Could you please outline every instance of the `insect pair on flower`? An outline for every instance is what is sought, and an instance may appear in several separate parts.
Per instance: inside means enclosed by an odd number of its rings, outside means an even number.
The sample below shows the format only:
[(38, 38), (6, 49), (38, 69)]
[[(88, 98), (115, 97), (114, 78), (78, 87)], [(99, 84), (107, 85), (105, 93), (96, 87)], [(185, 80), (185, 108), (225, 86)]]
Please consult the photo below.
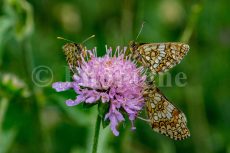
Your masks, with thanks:
[[(110, 127), (114, 134), (118, 135), (117, 125), (121, 122), (125, 120), (124, 115), (128, 114), (129, 119), (132, 123), (132, 127), (134, 128), (133, 122), (138, 117), (138, 113), (145, 107), (147, 112), (148, 119), (147, 120), (151, 125), (153, 130), (176, 140), (182, 140), (190, 136), (189, 130), (187, 127), (187, 121), (184, 113), (169, 102), (156, 86), (154, 82), (154, 79), (147, 83), (147, 77), (145, 74), (146, 69), (151, 71), (152, 76), (165, 72), (172, 68), (182, 60), (189, 50), (189, 45), (182, 43), (138, 43), (131, 40), (128, 49), (120, 50), (118, 47), (114, 55), (111, 48), (106, 48), (107, 54), (103, 57), (97, 57), (95, 48), (91, 51), (87, 50), (82, 44), (78, 44), (73, 42), (65, 44), (63, 48), (70, 70), (74, 73), (73, 78), (73, 82), (57, 82), (52, 85), (58, 91), (62, 91), (73, 88), (78, 95), (77, 96), (76, 100), (67, 100), (66, 102), (68, 106), (73, 106), (82, 102), (89, 103), (95, 103), (100, 100), (103, 104), (108, 104), (108, 107), (102, 119), (110, 121)], [(142, 65), (137, 68), (137, 64)]]

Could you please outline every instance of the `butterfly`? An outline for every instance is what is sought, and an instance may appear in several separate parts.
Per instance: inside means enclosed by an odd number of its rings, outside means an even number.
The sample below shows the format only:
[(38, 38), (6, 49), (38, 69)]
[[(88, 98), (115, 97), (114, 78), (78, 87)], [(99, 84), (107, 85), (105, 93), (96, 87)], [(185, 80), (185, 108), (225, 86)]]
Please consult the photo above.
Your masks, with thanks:
[(70, 70), (74, 73), (76, 69), (76, 67), (77, 67), (81, 64), (82, 58), (83, 56), (83, 58), (87, 56), (87, 51), (86, 47), (82, 45), (83, 43), (92, 38), (96, 36), (94, 35), (93, 35), (89, 37), (81, 43), (79, 44), (69, 40), (61, 37), (57, 37), (58, 39), (62, 39), (70, 42), (71, 43), (67, 43), (63, 46), (63, 50), (66, 57), (66, 60), (69, 66)]
[[(148, 116), (150, 122), (153, 130), (157, 132), (165, 135), (175, 140), (182, 140), (190, 136), (189, 128), (188, 130), (187, 125), (187, 120), (183, 112), (181, 111), (172, 104), (169, 101), (160, 91), (155, 85), (153, 79), (152, 83), (147, 83), (144, 92), (144, 98), (146, 105), (146, 109)], [(143, 66), (149, 69), (154, 74), (164, 73), (165, 72), (172, 68), (176, 65), (182, 60), (189, 50), (189, 45), (182, 43), (142, 43), (140, 44), (131, 40), (129, 47), (131, 52), (131, 56), (135, 61), (139, 62)]]
[[(152, 129), (157, 132), (165, 135), (175, 140), (182, 140), (190, 136), (189, 128), (188, 130), (187, 125), (187, 120), (185, 114), (173, 105), (169, 101), (158, 88), (154, 85), (154, 77), (151, 82), (146, 82), (144, 89), (143, 97), (146, 104), (146, 109), (147, 113)], [(148, 69), (154, 74), (164, 73), (172, 68), (176, 65), (180, 63), (189, 50), (189, 45), (183, 43), (177, 42), (155, 43), (139, 43), (134, 41), (130, 41), (129, 45), (129, 49), (131, 52), (131, 58), (139, 63), (143, 66)], [(136, 38), (137, 39), (143, 27), (143, 22), (141, 29)]]
[(184, 113), (177, 108), (172, 104), (169, 101), (162, 93), (154, 84), (153, 82), (151, 83), (146, 83), (143, 96), (146, 104), (147, 114), (153, 130), (156, 132), (163, 134), (175, 140), (182, 140), (190, 136), (190, 133), (188, 128), (187, 127), (187, 120)]
[(162, 73), (167, 71), (172, 68), (176, 65), (180, 63), (181, 59), (182, 60), (189, 50), (189, 45), (188, 45), (184, 43), (176, 42), (156, 43), (139, 43), (132, 41), (129, 44), (129, 48), (131, 52), (131, 56), (132, 58), (143, 66), (151, 70), (152, 73), (155, 74)]

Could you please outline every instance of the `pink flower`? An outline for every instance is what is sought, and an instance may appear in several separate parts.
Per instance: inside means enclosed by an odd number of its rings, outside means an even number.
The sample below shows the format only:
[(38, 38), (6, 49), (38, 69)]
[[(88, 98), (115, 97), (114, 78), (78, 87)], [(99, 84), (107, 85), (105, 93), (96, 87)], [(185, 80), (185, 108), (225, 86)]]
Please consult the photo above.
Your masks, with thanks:
[(130, 59), (129, 57), (125, 57), (124, 54), (126, 49), (120, 50), (118, 46), (114, 55), (112, 55), (112, 49), (107, 49), (106, 47), (107, 52), (104, 57), (96, 57), (96, 49), (87, 52), (90, 54), (88, 61), (82, 58), (82, 64), (76, 68), (77, 72), (73, 77), (73, 82), (57, 82), (53, 84), (53, 88), (58, 92), (66, 90), (73, 88), (78, 95), (74, 101), (70, 99), (65, 102), (69, 106), (74, 106), (82, 102), (89, 103), (95, 103), (99, 101), (99, 100), (103, 103), (109, 103), (109, 112), (105, 116), (104, 120), (110, 119), (110, 127), (114, 135), (118, 136), (117, 126), (120, 122), (124, 121), (124, 117), (121, 112), (127, 113), (129, 117), (129, 120), (133, 123), (138, 113), (144, 105), (144, 99), (142, 95), (143, 88), (146, 77), (143, 73), (143, 67), (138, 68)]

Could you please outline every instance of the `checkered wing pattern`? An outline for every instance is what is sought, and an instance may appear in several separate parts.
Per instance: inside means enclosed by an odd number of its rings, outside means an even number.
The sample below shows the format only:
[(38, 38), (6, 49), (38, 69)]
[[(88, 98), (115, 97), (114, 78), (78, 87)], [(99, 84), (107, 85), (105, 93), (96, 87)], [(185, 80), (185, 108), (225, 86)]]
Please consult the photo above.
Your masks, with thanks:
[(190, 136), (190, 134), (189, 130), (186, 125), (187, 121), (185, 116), (183, 112), (182, 112), (169, 102), (166, 98), (160, 91), (160, 90), (153, 85), (148, 85), (145, 90), (144, 95), (145, 100), (146, 104), (147, 112), (153, 130), (157, 132), (165, 135), (175, 140), (182, 140)]
[(159, 73), (165, 72), (179, 63), (187, 53), (189, 50), (189, 45), (182, 43), (147, 43), (138, 45), (137, 46), (133, 45), (135, 48), (130, 47), (133, 52), (135, 52), (134, 54), (138, 56), (136, 56), (137, 61), (141, 62), (142, 64), (143, 65), (151, 70), (154, 74)]
[(74, 43), (68, 43), (63, 46), (63, 50), (65, 54), (67, 63), (68, 63), (70, 69), (74, 72), (76, 68), (81, 62), (81, 54), (84, 57), (86, 53), (86, 50), (82, 45)]

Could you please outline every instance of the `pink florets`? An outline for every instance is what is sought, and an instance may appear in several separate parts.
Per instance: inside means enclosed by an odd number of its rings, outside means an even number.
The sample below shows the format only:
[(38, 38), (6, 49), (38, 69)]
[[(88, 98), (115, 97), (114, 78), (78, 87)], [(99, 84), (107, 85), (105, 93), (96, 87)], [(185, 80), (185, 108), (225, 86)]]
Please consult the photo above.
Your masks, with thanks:
[(144, 104), (144, 100), (142, 94), (144, 83), (146, 78), (142, 71), (142, 68), (137, 68), (135, 64), (128, 58), (124, 58), (124, 51), (120, 51), (118, 47), (116, 52), (118, 56), (112, 54), (112, 48), (107, 49), (107, 54), (103, 57), (96, 57), (96, 50), (93, 50), (93, 52), (89, 51), (90, 55), (91, 55), (88, 61), (83, 59), (81, 66), (76, 68), (77, 70), (73, 77), (73, 82), (57, 82), (53, 84), (53, 88), (57, 91), (63, 91), (68, 89), (73, 88), (78, 95), (75, 100), (67, 100), (66, 103), (69, 106), (73, 106), (78, 104), (82, 102), (89, 103), (94, 103), (100, 100), (104, 103), (110, 103), (109, 112), (105, 116), (105, 120), (109, 119), (111, 129), (116, 137), (119, 133), (116, 128), (119, 122), (124, 120), (123, 114), (122, 116), (121, 111), (126, 112), (128, 115), (130, 120), (133, 122), (136, 117), (138, 113), (142, 108)]

